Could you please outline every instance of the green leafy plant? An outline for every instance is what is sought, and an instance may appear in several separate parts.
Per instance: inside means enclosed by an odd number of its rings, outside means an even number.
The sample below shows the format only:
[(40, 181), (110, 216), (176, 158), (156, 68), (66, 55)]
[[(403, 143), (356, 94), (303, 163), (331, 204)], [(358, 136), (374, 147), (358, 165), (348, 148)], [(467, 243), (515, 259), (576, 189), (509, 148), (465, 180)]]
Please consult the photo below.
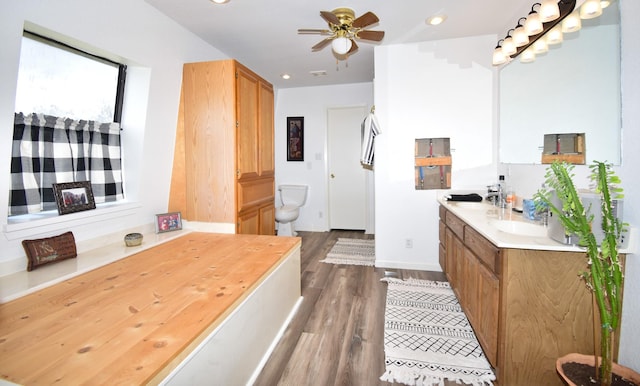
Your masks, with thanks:
[[(623, 197), (619, 179), (611, 169), (611, 165), (596, 161), (590, 167), (590, 178), (593, 191), (600, 195), (601, 203), (602, 224), (593, 224), (594, 217), (591, 213), (592, 208), (585, 208), (574, 185), (573, 165), (556, 162), (548, 167), (545, 177), (545, 187), (537, 192), (534, 197), (538, 206), (547, 206), (553, 215), (557, 217), (564, 227), (567, 234), (574, 234), (578, 236), (580, 246), (586, 249), (588, 271), (579, 273), (588, 288), (593, 293), (600, 317), (600, 354), (602, 361), (598, 376), (602, 386), (610, 386), (612, 381), (612, 371), (614, 338), (620, 322), (622, 301), (623, 270), (618, 251), (618, 243), (626, 225), (615, 216), (613, 201)], [(599, 225), (605, 235), (599, 246), (592, 229)], [(558, 201), (553, 199), (555, 194), (562, 205), (557, 205)]]

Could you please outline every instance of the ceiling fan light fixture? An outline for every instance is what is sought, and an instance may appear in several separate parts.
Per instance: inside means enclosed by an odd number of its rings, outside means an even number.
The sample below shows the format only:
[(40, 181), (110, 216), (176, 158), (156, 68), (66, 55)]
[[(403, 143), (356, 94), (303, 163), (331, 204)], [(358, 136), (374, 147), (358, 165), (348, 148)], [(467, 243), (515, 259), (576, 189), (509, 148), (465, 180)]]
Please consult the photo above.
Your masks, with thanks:
[(352, 44), (351, 40), (343, 36), (334, 39), (331, 44), (332, 44), (332, 48), (335, 53), (339, 55), (344, 55), (349, 52), (352, 46)]

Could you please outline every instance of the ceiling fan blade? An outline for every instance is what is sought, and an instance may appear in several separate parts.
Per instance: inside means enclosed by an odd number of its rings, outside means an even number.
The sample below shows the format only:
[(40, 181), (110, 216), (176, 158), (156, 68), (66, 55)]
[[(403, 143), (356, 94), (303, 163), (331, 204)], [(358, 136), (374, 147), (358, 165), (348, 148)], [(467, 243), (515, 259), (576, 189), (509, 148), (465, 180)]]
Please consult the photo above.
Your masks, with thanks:
[(383, 31), (374, 31), (364, 30), (357, 33), (357, 37), (361, 39), (373, 41), (380, 41), (384, 38), (385, 32)]
[(318, 51), (322, 49), (326, 46), (331, 42), (332, 38), (325, 38), (325, 39), (321, 41), (312, 47), (312, 51)]
[(347, 53), (347, 55), (348, 55), (354, 52), (358, 49), (358, 45), (356, 43), (354, 39), (350, 39), (352, 43), (352, 47), (351, 48)]
[(341, 24), (337, 16), (331, 12), (325, 11), (320, 11), (320, 14), (323, 19), (329, 23), (340, 26), (339, 25)]
[(298, 34), (318, 34), (323, 35), (332, 34), (332, 31), (324, 29), (298, 29)]
[(365, 27), (376, 23), (379, 22), (379, 18), (373, 13), (371, 12), (367, 12), (354, 20), (352, 24), (353, 28), (363, 28)]

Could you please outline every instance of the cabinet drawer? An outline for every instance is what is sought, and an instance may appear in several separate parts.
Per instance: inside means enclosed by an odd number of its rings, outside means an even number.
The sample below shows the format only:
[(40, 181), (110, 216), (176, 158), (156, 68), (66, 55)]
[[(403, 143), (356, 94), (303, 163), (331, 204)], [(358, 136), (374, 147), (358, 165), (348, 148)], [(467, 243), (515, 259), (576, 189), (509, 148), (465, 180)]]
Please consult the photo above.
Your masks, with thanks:
[(464, 237), (464, 229), (465, 223), (460, 219), (456, 216), (451, 213), (452, 212), (447, 211), (446, 214), (446, 225), (461, 239), (465, 238)]
[(493, 272), (496, 273), (497, 261), (499, 254), (499, 249), (487, 240), (468, 225), (465, 230), (464, 241), (465, 245)]
[(441, 205), (439, 207), (439, 218), (441, 221), (445, 221), (446, 217), (446, 213), (447, 211), (445, 207)]

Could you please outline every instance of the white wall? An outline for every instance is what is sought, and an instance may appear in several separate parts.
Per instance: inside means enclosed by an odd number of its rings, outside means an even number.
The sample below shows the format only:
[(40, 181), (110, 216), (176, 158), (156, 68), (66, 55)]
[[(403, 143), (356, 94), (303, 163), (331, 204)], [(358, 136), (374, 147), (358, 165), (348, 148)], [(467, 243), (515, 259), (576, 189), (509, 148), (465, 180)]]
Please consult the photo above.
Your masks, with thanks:
[[(329, 230), (328, 217), (327, 123), (328, 108), (365, 106), (368, 110), (373, 103), (373, 83), (358, 83), (348, 85), (281, 89), (276, 91), (275, 123), (275, 140), (276, 186), (280, 184), (300, 184), (309, 186), (309, 193), (306, 204), (300, 211), (300, 215), (295, 225), (297, 230), (322, 232)], [(304, 116), (304, 162), (286, 162), (286, 119), (290, 116)], [(277, 196), (277, 205), (281, 204)]]
[[(495, 44), (495, 36), (479, 37), (377, 47), (375, 53), (375, 93), (376, 113), (383, 133), (376, 138), (376, 169), (375, 174), (376, 214), (376, 265), (394, 268), (410, 268), (441, 271), (438, 261), (438, 210), (436, 199), (442, 190), (414, 190), (414, 145), (417, 138), (451, 137), (452, 154), (452, 189), (463, 190), (484, 189), (496, 179), (495, 144), (496, 137), (493, 119), (494, 77), (487, 48)], [(405, 248), (406, 239), (412, 239), (413, 248)]]
[[(26, 268), (26, 260), (19, 240), (25, 238), (35, 238), (72, 230), (78, 241), (120, 231), (153, 222), (153, 214), (166, 212), (167, 208), (183, 62), (223, 59), (225, 55), (181, 27), (142, 0), (116, 0), (107, 2), (92, 0), (61, 0), (57, 1), (26, 0), (22, 1), (3, 1), (0, 6), (0, 100), (0, 146), (0, 172), (0, 221), (4, 238), (0, 237), (0, 275)], [(22, 30), (26, 21), (58, 33), (85, 45), (124, 59), (130, 67), (123, 117), (123, 144), (126, 148), (126, 193), (129, 200), (135, 202), (125, 210), (103, 215), (105, 211), (98, 209), (90, 213), (67, 215), (35, 223), (35, 228), (22, 228), (18, 231), (7, 232), (7, 212), (9, 185), (9, 172), (16, 86)]]

